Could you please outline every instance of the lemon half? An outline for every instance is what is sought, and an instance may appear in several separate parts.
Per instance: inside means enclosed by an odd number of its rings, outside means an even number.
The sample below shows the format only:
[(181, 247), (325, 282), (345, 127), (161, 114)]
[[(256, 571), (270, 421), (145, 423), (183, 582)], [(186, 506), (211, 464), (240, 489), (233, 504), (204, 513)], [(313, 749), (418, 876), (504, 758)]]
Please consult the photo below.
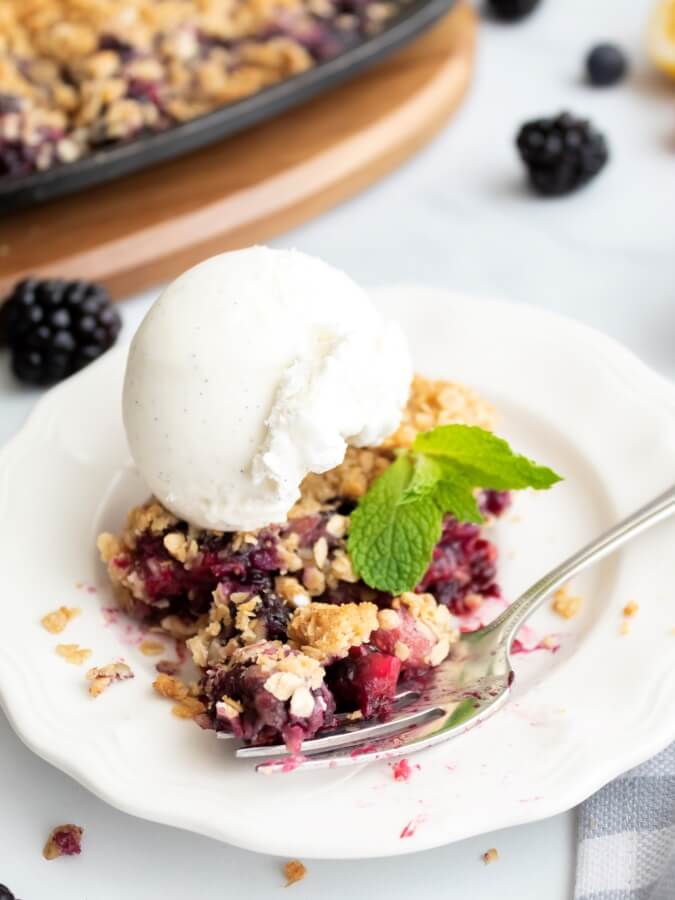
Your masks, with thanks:
[(675, 79), (675, 0), (660, 0), (653, 14), (648, 36), (648, 52), (653, 63), (661, 70)]

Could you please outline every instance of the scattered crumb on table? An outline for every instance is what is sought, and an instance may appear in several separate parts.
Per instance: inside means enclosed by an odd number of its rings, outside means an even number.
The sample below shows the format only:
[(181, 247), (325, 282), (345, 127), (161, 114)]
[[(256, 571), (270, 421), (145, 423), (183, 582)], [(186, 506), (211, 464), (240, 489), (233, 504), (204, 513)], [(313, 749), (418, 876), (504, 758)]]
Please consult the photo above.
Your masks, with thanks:
[(290, 886), (295, 883), (305, 878), (307, 870), (304, 864), (298, 860), (291, 860), (284, 865), (284, 875), (286, 879), (286, 887)]
[(498, 861), (499, 857), (498, 852), (496, 848), (491, 848), (484, 852), (481, 857), (485, 865)]
[(87, 648), (82, 648), (77, 644), (58, 644), (55, 649), (57, 654), (63, 658), (69, 663), (73, 665), (81, 665), (92, 655), (92, 650)]
[(571, 594), (568, 585), (563, 585), (560, 589), (553, 594), (553, 599), (551, 605), (552, 610), (564, 619), (572, 619), (578, 612), (582, 603), (582, 598), (576, 595)]
[(62, 856), (68, 856), (80, 854), (81, 850), (81, 842), (83, 831), (81, 827), (71, 824), (64, 824), (56, 827), (52, 830), (43, 849), (43, 855), (45, 859), (52, 860)]
[(65, 628), (69, 621), (79, 615), (81, 612), (80, 608), (70, 608), (65, 606), (61, 606), (56, 610), (49, 613), (42, 617), (41, 622), (42, 626), (49, 632), (53, 634), (61, 633)]
[(630, 623), (628, 620), (624, 619), (621, 623), (619, 630), (619, 633), (623, 636), (628, 635), (630, 631)]

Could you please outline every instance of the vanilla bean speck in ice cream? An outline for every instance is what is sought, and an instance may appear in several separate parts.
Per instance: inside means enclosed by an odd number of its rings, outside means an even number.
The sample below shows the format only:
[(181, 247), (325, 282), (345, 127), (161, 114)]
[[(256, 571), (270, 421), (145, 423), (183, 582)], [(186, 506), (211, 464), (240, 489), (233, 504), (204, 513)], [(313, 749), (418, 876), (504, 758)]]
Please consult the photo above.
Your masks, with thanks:
[(142, 321), (129, 350), (123, 394), (123, 417), (131, 453), (150, 490), (174, 514), (199, 527), (227, 531), (253, 529), (286, 519), (305, 474), (323, 472), (341, 463), (347, 445), (365, 446), (379, 443), (398, 426), (413, 374), (405, 338), (397, 324), (384, 320), (364, 291), (342, 272), (317, 259), (296, 251), (254, 247), (213, 257), (188, 270), (165, 289)]

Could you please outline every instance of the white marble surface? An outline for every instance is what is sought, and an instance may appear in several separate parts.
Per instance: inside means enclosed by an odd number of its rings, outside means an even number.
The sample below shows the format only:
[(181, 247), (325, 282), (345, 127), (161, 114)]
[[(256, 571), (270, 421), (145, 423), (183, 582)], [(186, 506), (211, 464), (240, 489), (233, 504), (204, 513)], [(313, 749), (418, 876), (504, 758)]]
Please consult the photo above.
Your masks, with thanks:
[[(280, 246), (294, 245), (334, 262), (368, 285), (388, 281), (422, 281), (541, 305), (584, 320), (620, 339), (666, 376), (675, 376), (675, 207), (673, 203), (675, 134), (672, 103), (675, 92), (651, 75), (641, 50), (650, 0), (544, 0), (538, 14), (515, 28), (484, 24), (476, 80), (467, 102), (448, 129), (413, 161), (363, 195), (276, 242)], [(158, 900), (165, 897), (240, 896), (254, 900), (282, 895), (281, 861), (238, 851), (215, 842), (127, 817), (109, 808), (25, 750), (0, 715), (0, 878), (24, 900)], [(458, 898), (471, 896), (475, 900), (570, 900), (574, 861), (574, 814), (570, 813), (541, 823), (484, 836), (430, 852), (386, 861), (310, 862), (307, 880), (291, 889), (294, 897)], [(519, 121), (565, 109), (591, 116), (607, 133), (612, 149), (612, 163), (590, 188), (570, 198), (544, 202), (526, 194), (511, 139)], [(618, 39), (631, 53), (634, 68), (629, 83), (611, 90), (592, 91), (581, 82), (580, 65), (584, 50), (597, 39)], [(40, 846), (51, 825), (61, 821), (79, 822), (87, 828), (85, 853), (77, 860), (41, 861)], [(0, 357), (0, 442), (18, 429), (38, 395), (14, 385)], [(129, 329), (148, 303), (147, 296), (125, 307)], [(493, 845), (500, 849), (500, 863), (485, 868), (479, 854)], [(317, 827), (330, 828), (330, 816), (317, 809)]]

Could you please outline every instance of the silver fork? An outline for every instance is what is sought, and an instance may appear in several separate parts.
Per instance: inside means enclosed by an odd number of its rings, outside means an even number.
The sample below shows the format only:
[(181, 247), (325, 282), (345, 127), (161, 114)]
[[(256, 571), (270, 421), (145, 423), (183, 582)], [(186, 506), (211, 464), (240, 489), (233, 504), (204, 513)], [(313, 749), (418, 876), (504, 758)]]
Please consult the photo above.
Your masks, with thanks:
[(260, 747), (242, 747), (236, 753), (237, 758), (265, 760), (255, 767), (261, 772), (321, 769), (362, 763), (410, 754), (458, 736), (496, 712), (507, 700), (514, 677), (510, 656), (512, 644), (518, 630), (552, 592), (573, 576), (644, 530), (675, 513), (675, 487), (672, 487), (573, 555), (535, 583), (493, 622), (478, 631), (462, 635), (451, 657), (432, 671), (428, 683), (421, 688), (404, 691), (397, 695), (391, 718), (384, 722), (365, 722), (341, 716), (331, 730), (303, 743), (300, 755), (291, 755), (283, 744)]

